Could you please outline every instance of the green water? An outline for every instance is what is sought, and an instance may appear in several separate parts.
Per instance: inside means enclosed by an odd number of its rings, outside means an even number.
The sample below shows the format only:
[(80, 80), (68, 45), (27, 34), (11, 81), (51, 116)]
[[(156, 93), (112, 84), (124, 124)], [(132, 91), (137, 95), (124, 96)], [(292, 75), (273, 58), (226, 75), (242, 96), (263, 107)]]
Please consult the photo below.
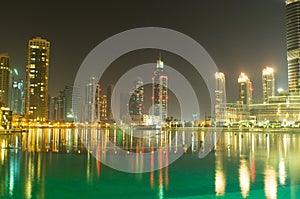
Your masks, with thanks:
[[(157, 171), (145, 173), (126, 173), (115, 170), (101, 163), (92, 155), (86, 152), (85, 146), (80, 141), (78, 131), (70, 129), (34, 129), (23, 135), (0, 135), (1, 150), (0, 148), (0, 198), (7, 198), (140, 198), (280, 198), (300, 198), (300, 134), (294, 133), (243, 133), (223, 132), (218, 140), (216, 149), (203, 159), (198, 159), (198, 150), (204, 142), (205, 132), (194, 132), (193, 137), (193, 144), (183, 156), (169, 166)], [(120, 139), (118, 134), (111, 134), (112, 138), (116, 136), (115, 142), (127, 142), (127, 138)], [(168, 150), (172, 153), (172, 147)], [(155, 139), (153, 143), (157, 146)]]

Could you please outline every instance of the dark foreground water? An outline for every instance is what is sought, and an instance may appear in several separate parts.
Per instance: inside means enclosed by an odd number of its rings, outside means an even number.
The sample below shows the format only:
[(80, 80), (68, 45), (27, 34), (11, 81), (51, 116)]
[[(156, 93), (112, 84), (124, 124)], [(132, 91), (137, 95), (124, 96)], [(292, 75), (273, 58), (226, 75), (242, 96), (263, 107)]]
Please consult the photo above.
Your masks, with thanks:
[[(186, 140), (181, 138), (185, 132), (167, 132), (142, 139), (135, 140), (119, 131), (107, 131), (99, 137), (88, 136), (90, 132), (72, 129), (32, 129), (27, 133), (20, 135), (0, 135), (0, 198), (115, 198), (232, 198), (300, 198), (300, 134), (289, 132), (266, 132), (262, 133), (250, 132), (225, 132), (221, 133), (215, 149), (203, 159), (198, 158), (199, 148), (205, 144), (205, 137), (207, 133), (199, 131), (191, 133), (191, 147), (184, 148), (185, 154), (172, 164), (166, 167), (169, 156), (179, 150)], [(164, 149), (159, 157), (153, 157), (149, 164), (163, 166), (164, 168), (153, 172), (141, 173), (128, 173), (115, 170), (101, 163), (95, 157), (109, 155), (113, 157), (122, 156), (114, 149), (105, 146), (110, 141), (131, 153), (136, 152), (142, 157), (147, 153), (160, 148)], [(87, 152), (84, 140), (88, 140), (91, 145), (98, 145), (96, 156)], [(140, 159), (133, 163), (139, 165), (149, 163)], [(178, 139), (173, 144), (170, 139)], [(105, 142), (96, 142), (100, 139)]]

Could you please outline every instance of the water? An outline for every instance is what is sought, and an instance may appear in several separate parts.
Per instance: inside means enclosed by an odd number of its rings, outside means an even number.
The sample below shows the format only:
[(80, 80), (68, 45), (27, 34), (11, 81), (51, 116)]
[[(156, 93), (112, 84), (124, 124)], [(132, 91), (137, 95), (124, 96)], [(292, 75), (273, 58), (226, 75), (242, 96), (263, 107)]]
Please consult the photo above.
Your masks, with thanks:
[[(179, 131), (172, 131), (152, 134), (148, 137), (134, 139), (129, 135), (116, 130), (106, 131), (102, 135), (97, 131), (90, 131), (74, 129), (31, 129), (28, 133), (0, 136), (0, 198), (7, 198), (157, 198), (300, 198), (300, 134), (291, 132), (223, 132), (218, 140), (215, 150), (202, 159), (198, 157), (199, 148), (206, 144), (204, 139), (207, 133), (199, 131), (192, 131), (191, 138), (191, 147), (185, 149), (184, 144), (189, 138), (185, 132)], [(141, 173), (128, 173), (115, 170), (101, 163), (95, 157), (103, 156), (107, 159), (122, 156), (117, 148), (106, 145), (109, 141), (133, 153), (138, 152), (138, 158), (144, 157), (143, 154), (163, 148), (163, 152), (149, 161), (149, 165), (163, 165), (162, 169), (153, 172)], [(185, 150), (184, 155), (167, 167), (167, 161), (175, 151)], [(131, 163), (139, 167), (132, 167), (133, 171), (146, 167), (148, 163), (146, 159), (137, 159), (137, 162)], [(170, 138), (177, 140), (170, 145)], [(94, 153), (87, 153), (93, 149)]]

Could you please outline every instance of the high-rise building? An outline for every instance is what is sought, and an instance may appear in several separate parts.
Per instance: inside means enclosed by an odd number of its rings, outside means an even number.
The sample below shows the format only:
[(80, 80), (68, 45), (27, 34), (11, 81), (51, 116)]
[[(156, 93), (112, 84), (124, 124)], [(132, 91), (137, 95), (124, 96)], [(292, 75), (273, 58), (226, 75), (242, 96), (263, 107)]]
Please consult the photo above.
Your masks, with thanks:
[(263, 69), (262, 73), (262, 77), (263, 93), (263, 103), (269, 103), (269, 98), (275, 96), (275, 81), (274, 72), (273, 68), (271, 68), (267, 66), (267, 67)]
[(226, 103), (224, 102), (226, 102), (226, 98), (225, 81), (225, 77), (224, 73), (220, 72), (217, 72), (215, 73), (216, 87), (215, 93), (216, 97), (216, 104)]
[(224, 73), (220, 72), (216, 72), (215, 75), (216, 84), (215, 93), (215, 118), (217, 125), (223, 125), (223, 124), (226, 120), (226, 98), (225, 77)]
[(28, 43), (28, 53), (26, 71), (25, 108), (25, 113), (27, 118), (34, 121), (48, 121), (48, 78), (49, 70), (50, 48), (50, 42), (46, 40), (38, 37), (31, 39)]
[(154, 116), (158, 116), (160, 121), (164, 122), (167, 117), (168, 107), (168, 78), (164, 71), (164, 64), (160, 57), (157, 61), (157, 63), (156, 67), (154, 71), (154, 75), (152, 78), (152, 112)]
[(12, 112), (12, 114), (17, 114), (22, 115), (24, 114), (25, 98), (25, 92), (24, 88), (25, 88), (23, 79), (20, 78), (19, 73), (17, 69), (15, 69), (11, 71), (12, 77), (12, 81), (10, 91), (10, 96), (9, 105), (10, 109)]
[(74, 121), (74, 114), (75, 116), (73, 109), (73, 90), (74, 90), (73, 86), (67, 85), (66, 85), (63, 92), (63, 96), (64, 112), (64, 119), (65, 121), (70, 122)]
[(88, 84), (86, 86), (86, 98), (85, 121), (88, 122), (95, 122), (96, 120), (96, 86), (97, 86), (95, 77), (91, 77)]
[(239, 102), (243, 104), (252, 104), (252, 93), (253, 89), (252, 87), (252, 83), (248, 77), (245, 73), (241, 73), (239, 76), (238, 80), (239, 88)]
[(106, 95), (102, 94), (102, 89), (100, 84), (98, 82), (96, 90), (96, 112), (97, 122), (99, 122), (106, 121), (107, 119), (107, 113), (106, 115), (107, 107), (107, 99)]
[(1, 102), (5, 105), (3, 106), (8, 106), (9, 95), (10, 83), (10, 58), (8, 54), (6, 53), (2, 53), (4, 54), (0, 54), (0, 102)]
[(292, 95), (298, 95), (300, 92), (300, 78), (299, 80), (300, 74), (300, 42), (299, 44), (300, 38), (300, 29), (298, 28), (300, 23), (300, 0), (287, 0), (286, 3), (286, 14), (287, 42), (287, 49), (288, 71), (288, 75), (289, 93)]
[(140, 120), (143, 113), (144, 105), (144, 90), (143, 81), (139, 80), (135, 82), (135, 87), (131, 93), (130, 91), (129, 109), (129, 113), (134, 119), (135, 121), (136, 119)]
[(112, 84), (108, 86), (106, 95), (107, 99), (106, 107), (107, 107), (106, 113), (107, 115), (107, 120), (111, 120), (110, 121), (114, 120), (113, 117), (112, 108), (112, 104), (111, 102), (113, 98), (112, 94), (113, 96), (114, 85)]

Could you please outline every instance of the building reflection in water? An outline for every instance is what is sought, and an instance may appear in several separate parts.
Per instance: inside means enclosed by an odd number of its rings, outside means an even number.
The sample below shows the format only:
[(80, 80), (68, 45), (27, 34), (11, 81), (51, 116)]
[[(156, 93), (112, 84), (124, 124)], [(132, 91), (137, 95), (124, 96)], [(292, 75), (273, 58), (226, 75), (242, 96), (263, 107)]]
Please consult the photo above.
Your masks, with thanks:
[[(137, 154), (131, 165), (131, 170), (138, 173), (148, 166), (152, 172), (141, 174), (135, 174), (141, 179), (148, 175), (149, 188), (158, 191), (159, 198), (164, 198), (169, 189), (172, 178), (169, 174), (169, 161), (171, 156), (182, 151), (186, 153), (198, 153), (201, 147), (205, 145), (206, 132), (192, 132), (189, 136), (187, 132), (178, 130), (157, 132), (143, 131), (141, 136), (135, 137), (133, 132), (125, 133), (117, 129), (111, 130), (106, 129), (102, 134), (96, 129), (43, 129), (31, 129), (29, 133), (6, 135), (0, 135), (0, 173), (0, 197), (7, 196), (13, 197), (17, 189), (22, 192), (24, 198), (45, 198), (45, 184), (47, 167), (52, 167), (53, 153), (82, 155), (86, 156), (85, 169), (86, 183), (90, 184), (101, 179), (101, 165), (99, 160), (105, 160), (112, 155), (121, 156), (120, 149), (127, 151), (124, 155)], [(215, 171), (214, 176), (214, 189), (216, 196), (225, 196), (232, 183), (239, 184), (234, 191), (239, 192), (243, 198), (251, 195), (253, 184), (263, 182), (262, 190), (267, 198), (276, 198), (280, 186), (300, 184), (300, 164), (298, 160), (300, 149), (300, 135), (285, 133), (251, 133), (223, 132), (219, 139), (214, 150)], [(292, 185), (291, 192), (292, 197), (295, 191)], [(164, 168), (154, 172), (154, 168)], [(261, 177), (257, 174), (263, 174), (263, 179)], [(203, 161), (199, 159), (194, 161)]]
[(276, 199), (277, 197), (277, 186), (276, 173), (274, 169), (270, 166), (266, 166), (264, 174), (264, 186), (265, 194), (268, 199)]
[(223, 157), (219, 155), (217, 154), (219, 153), (215, 153), (216, 160), (215, 162), (216, 166), (215, 179), (215, 191), (217, 196), (221, 196), (225, 195), (226, 181), (224, 172), (223, 163)]
[(250, 189), (250, 177), (248, 165), (246, 160), (242, 159), (240, 160), (239, 177), (239, 182), (242, 195), (243, 198), (246, 198), (248, 196)]

